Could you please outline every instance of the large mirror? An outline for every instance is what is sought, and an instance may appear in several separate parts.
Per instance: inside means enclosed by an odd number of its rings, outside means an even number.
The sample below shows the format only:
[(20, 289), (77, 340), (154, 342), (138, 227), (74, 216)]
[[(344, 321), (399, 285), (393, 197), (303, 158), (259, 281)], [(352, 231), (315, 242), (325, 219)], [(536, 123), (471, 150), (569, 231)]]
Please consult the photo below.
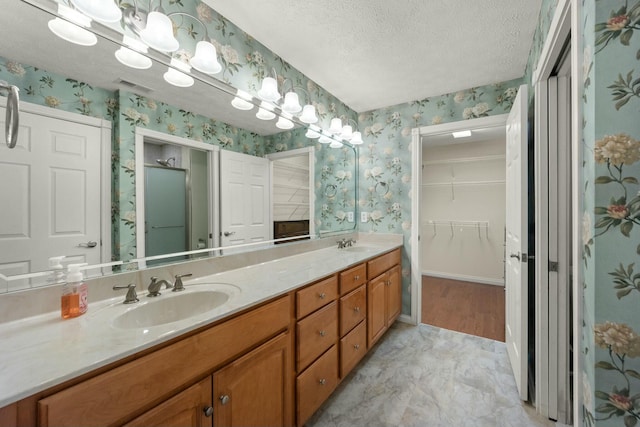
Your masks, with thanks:
[[(0, 39), (0, 78), (19, 87), (22, 104), (18, 152), (26, 147), (51, 158), (51, 146), (71, 156), (85, 156), (86, 141), (91, 140), (97, 149), (97, 170), (91, 166), (83, 166), (85, 172), (61, 173), (70, 170), (63, 164), (48, 165), (31, 178), (16, 173), (18, 162), (7, 166), (4, 143), (0, 151), (0, 190), (3, 200), (18, 201), (21, 205), (7, 203), (0, 214), (0, 278), (46, 271), (48, 256), (66, 254), (69, 262), (86, 262), (97, 265), (111, 262), (126, 263), (138, 257), (136, 234), (136, 193), (142, 188), (135, 178), (136, 129), (144, 129), (170, 136), (179, 136), (227, 151), (265, 158), (267, 154), (315, 146), (312, 207), (315, 234), (354, 230), (355, 222), (349, 220), (351, 211), (356, 214), (357, 150), (347, 144), (340, 148), (332, 148), (305, 137), (306, 128), (297, 120), (293, 129), (283, 131), (275, 126), (276, 120), (257, 120), (256, 110), (242, 111), (231, 106), (236, 90), (227, 80), (234, 64), (226, 63), (222, 76), (213, 77), (193, 72), (194, 86), (178, 89), (162, 79), (170, 59), (152, 51), (152, 67), (146, 70), (137, 70), (121, 65), (113, 55), (121, 45), (116, 32), (94, 22), (91, 30), (97, 33), (97, 44), (89, 47), (72, 44), (53, 35), (47, 25), (55, 16), (57, 3), (49, 0), (14, 1), (0, 16), (0, 24), (4, 33), (15, 35)], [(23, 218), (21, 209), (33, 212), (39, 209), (33, 198), (32, 187), (55, 188), (61, 205), (73, 206), (80, 199), (95, 210), (71, 215), (56, 211), (35, 227)], [(30, 123), (31, 118), (23, 110), (35, 116), (63, 115), (67, 112), (87, 118), (93, 136), (80, 136), (51, 124), (55, 138), (34, 134), (40, 125)], [(202, 205), (196, 208), (208, 220), (209, 236), (204, 245), (209, 248), (221, 243), (214, 237), (219, 231), (217, 206), (209, 201), (204, 214)], [(26, 245), (19, 257), (15, 255), (16, 242), (47, 236), (47, 251), (35, 251)], [(12, 286), (0, 281), (0, 293), (41, 285), (46, 280), (44, 276), (14, 282)], [(88, 175), (92, 170), (99, 194), (90, 191), (78, 177)], [(98, 218), (98, 234), (86, 235), (87, 220)], [(209, 180), (218, 173), (216, 164), (207, 164), (208, 172), (199, 174), (200, 178)], [(202, 248), (202, 237), (191, 236), (187, 248)], [(168, 160), (175, 156), (159, 154), (151, 160)], [(75, 251), (100, 252), (92, 258)], [(95, 275), (113, 270), (109, 268), (92, 270)], [(51, 194), (45, 200), (51, 213)], [(55, 224), (60, 233), (51, 236)], [(224, 22), (228, 32), (232, 23)], [(37, 161), (29, 167), (37, 169)]]

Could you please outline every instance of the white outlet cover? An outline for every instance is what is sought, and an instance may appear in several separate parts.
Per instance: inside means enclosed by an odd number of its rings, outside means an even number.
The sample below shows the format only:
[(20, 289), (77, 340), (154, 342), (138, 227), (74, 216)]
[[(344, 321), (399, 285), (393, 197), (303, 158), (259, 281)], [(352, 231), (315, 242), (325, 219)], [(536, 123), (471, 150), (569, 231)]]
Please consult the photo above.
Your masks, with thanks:
[(361, 212), (361, 222), (364, 223), (368, 222), (368, 212)]
[(347, 214), (347, 218), (348, 222), (354, 222), (354, 212), (348, 212)]

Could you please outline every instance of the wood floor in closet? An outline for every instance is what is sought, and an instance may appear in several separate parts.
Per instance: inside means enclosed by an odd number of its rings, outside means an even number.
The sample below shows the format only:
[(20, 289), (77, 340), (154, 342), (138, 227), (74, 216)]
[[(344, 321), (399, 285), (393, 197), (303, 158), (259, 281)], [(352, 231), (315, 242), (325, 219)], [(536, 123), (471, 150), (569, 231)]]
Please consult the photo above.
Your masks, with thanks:
[(505, 296), (503, 287), (427, 276), (422, 276), (422, 323), (460, 332), (504, 342), (505, 338)]

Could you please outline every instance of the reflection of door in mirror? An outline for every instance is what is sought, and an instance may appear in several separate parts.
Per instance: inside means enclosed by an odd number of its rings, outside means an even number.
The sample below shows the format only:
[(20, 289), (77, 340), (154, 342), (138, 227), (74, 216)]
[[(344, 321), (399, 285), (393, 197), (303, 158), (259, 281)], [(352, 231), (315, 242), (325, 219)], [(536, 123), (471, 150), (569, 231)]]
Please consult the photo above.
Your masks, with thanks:
[[(187, 170), (164, 166), (145, 165), (145, 250), (146, 256), (160, 255), (187, 251), (189, 232), (187, 225), (188, 185)], [(183, 258), (172, 258), (171, 261), (176, 261)]]
[(313, 181), (314, 153), (313, 147), (306, 148), (267, 155), (271, 162), (272, 185), (271, 189), (272, 197), (272, 217), (273, 225), (272, 230), (274, 239), (288, 239), (313, 234), (314, 223), (313, 219), (314, 211), (313, 207), (314, 187)]
[(228, 151), (222, 149), (220, 159), (220, 200), (221, 245), (224, 247), (270, 240), (270, 226), (269, 159)]
[[(216, 206), (214, 202), (214, 160), (212, 154), (218, 147), (144, 129), (136, 129), (136, 197), (137, 233), (138, 257), (149, 257), (214, 247), (212, 240)], [(186, 257), (171, 257), (156, 260), (153, 264), (177, 261)]]
[[(103, 190), (101, 183), (103, 143), (108, 147), (110, 138), (108, 130), (104, 133), (103, 121), (75, 114), (57, 111), (23, 103), (18, 143), (14, 150), (9, 150), (3, 142), (0, 147), (0, 198), (4, 207), (0, 210), (0, 274), (13, 275), (48, 270), (48, 258), (55, 256), (65, 256), (64, 264), (81, 263), (97, 264), (110, 258), (110, 243), (108, 231), (103, 239), (102, 219), (108, 224), (109, 210), (101, 208)], [(12, 283), (12, 290), (31, 285), (25, 280)], [(4, 117), (4, 108), (0, 108), (0, 117)], [(33, 285), (43, 280), (35, 277)]]

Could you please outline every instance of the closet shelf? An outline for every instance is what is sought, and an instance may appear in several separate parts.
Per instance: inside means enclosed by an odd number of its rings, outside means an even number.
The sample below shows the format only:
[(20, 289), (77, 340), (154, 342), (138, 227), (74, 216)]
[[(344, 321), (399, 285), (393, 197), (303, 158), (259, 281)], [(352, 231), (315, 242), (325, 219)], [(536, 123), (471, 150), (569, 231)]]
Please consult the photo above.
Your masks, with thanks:
[(308, 191), (310, 187), (306, 186), (302, 186), (289, 184), (278, 183), (274, 183), (273, 186), (275, 188), (283, 188), (297, 190), (303, 190)]
[(486, 156), (472, 157), (451, 159), (437, 160), (424, 161), (422, 166), (433, 165), (453, 164), (462, 163), (475, 162), (482, 161), (486, 161), (505, 160), (505, 155), (489, 155), (491, 156)]
[(466, 186), (489, 185), (493, 185), (504, 184), (507, 182), (504, 180), (488, 180), (484, 181), (454, 181), (448, 182), (428, 183), (424, 183), (420, 184), (424, 187), (437, 186)]
[(276, 169), (286, 170), (299, 172), (303, 172), (308, 174), (309, 170), (308, 166), (301, 166), (284, 164), (278, 163), (276, 163), (272, 166)]

